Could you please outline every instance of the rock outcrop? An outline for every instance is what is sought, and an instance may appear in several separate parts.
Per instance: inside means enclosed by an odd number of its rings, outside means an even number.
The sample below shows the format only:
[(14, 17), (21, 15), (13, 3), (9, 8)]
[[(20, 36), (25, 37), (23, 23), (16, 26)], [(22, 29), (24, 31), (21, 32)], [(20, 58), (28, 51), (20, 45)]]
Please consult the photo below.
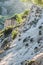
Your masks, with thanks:
[[(43, 8), (39, 7), (40, 6), (33, 5), (31, 9), (30, 13), (26, 20), (23, 24), (23, 26), (22, 24), (19, 28), (19, 33), (15, 39), (13, 41), (10, 47), (10, 49), (6, 50), (4, 53), (0, 54), (0, 58), (2, 58), (1, 62), (0, 60), (0, 65), (22, 65), (22, 62), (29, 60), (29, 61), (32, 60), (33, 57), (36, 56), (35, 58), (36, 58), (38, 57), (36, 55), (40, 53), (42, 53), (43, 55)], [(34, 64), (35, 63), (31, 64), (34, 65)], [(39, 56), (38, 60), (39, 58), (40, 58)], [(41, 58), (43, 58), (42, 56)], [(42, 63), (41, 65), (43, 65)], [(37, 60), (38, 59), (36, 59), (36, 60)], [(43, 59), (42, 60), (43, 62)], [(39, 60), (39, 61), (40, 61), (41, 60)], [(37, 64), (37, 63), (36, 62), (36, 64)], [(39, 63), (39, 65), (40, 65), (40, 64)]]
[(22, 65), (43, 65), (43, 53), (41, 53), (39, 54), (34, 57), (33, 58), (31, 61), (26, 61), (22, 62)]

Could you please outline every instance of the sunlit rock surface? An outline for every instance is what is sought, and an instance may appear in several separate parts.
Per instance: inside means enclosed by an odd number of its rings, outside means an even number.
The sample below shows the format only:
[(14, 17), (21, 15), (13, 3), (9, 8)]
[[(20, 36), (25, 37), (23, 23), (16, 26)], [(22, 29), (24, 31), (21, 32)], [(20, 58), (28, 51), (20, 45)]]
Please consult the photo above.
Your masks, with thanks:
[(22, 62), (22, 65), (43, 65), (43, 53), (41, 53), (39, 54), (34, 57), (33, 58), (31, 61), (27, 60), (29, 61), (24, 60), (26, 61)]
[[(14, 39), (11, 43), (10, 49), (9, 49), (5, 51), (3, 52), (5, 53), (0, 54), (0, 60), (1, 58), (0, 63), (0, 65), (21, 65), (22, 62), (26, 60), (30, 60), (35, 56), (40, 53), (43, 53), (43, 8), (39, 7), (40, 6), (35, 6), (33, 5), (31, 9), (30, 13), (26, 20), (23, 24), (23, 26), (22, 24), (19, 28), (19, 32), (20, 32), (15, 39), (15, 41)], [(42, 63), (42, 65), (43, 65), (43, 64)]]

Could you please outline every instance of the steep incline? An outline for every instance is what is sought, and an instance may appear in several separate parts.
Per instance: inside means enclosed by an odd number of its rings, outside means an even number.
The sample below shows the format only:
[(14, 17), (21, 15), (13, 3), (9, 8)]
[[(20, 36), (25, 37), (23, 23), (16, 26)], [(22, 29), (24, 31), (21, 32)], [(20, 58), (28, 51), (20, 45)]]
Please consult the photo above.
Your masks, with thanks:
[(0, 65), (21, 65), (22, 62), (26, 60), (30, 60), (36, 55), (42, 52), (43, 54), (43, 8), (39, 7), (40, 6), (35, 6), (33, 5), (31, 9), (30, 15), (28, 16), (26, 21), (23, 26), (22, 24), (21, 27), (19, 29), (20, 33), (19, 34), (16, 38), (12, 43), (9, 50), (5, 51), (1, 56), (0, 54), (0, 58), (2, 56), (4, 56), (2, 60), (0, 61)]

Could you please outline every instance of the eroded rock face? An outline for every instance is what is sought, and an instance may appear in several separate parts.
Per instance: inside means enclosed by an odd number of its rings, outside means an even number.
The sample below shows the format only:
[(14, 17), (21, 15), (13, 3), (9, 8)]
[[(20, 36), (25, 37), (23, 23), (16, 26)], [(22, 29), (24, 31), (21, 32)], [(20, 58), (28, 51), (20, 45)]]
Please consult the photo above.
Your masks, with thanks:
[(41, 53), (39, 54), (34, 57), (33, 58), (30, 62), (29, 60), (27, 61), (22, 62), (22, 65), (43, 65), (43, 53)]
[[(4, 64), (4, 65), (21, 65), (23, 61), (24, 62), (25, 60), (31, 60), (34, 56), (36, 56), (37, 54), (39, 54), (39, 53), (43, 53), (43, 8), (39, 7), (39, 6), (34, 6), (34, 4), (31, 9), (29, 16), (27, 17), (26, 21), (24, 22), (24, 24), (19, 27), (19, 34), (17, 36), (14, 41), (14, 39), (10, 47), (10, 49), (6, 51), (3, 54), (0, 55), (0, 58), (3, 58), (0, 63), (0, 65), (3, 65)], [(4, 56), (2, 57), (2, 56)], [(3, 57), (4, 57), (4, 58)]]
[(31, 65), (43, 65), (43, 53), (41, 53), (37, 55), (33, 58), (33, 62), (34, 61)]

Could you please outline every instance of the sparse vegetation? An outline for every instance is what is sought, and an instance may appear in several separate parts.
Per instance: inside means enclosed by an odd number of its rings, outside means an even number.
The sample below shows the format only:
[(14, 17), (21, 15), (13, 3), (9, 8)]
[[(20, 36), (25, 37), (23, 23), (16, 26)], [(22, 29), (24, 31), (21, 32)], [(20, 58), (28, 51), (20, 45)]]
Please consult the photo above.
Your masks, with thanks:
[(15, 15), (16, 19), (17, 22), (22, 23), (24, 19), (25, 17), (26, 19), (27, 14), (28, 16), (29, 10), (25, 10), (23, 13), (17, 14)]
[(14, 27), (9, 27), (5, 28), (3, 32), (4, 32), (4, 36), (6, 37), (7, 36), (12, 32), (13, 28)]
[[(24, 12), (19, 14), (15, 14), (15, 16), (13, 16), (19, 24), (23, 22), (28, 14), (29, 12), (29, 10), (25, 10)], [(5, 37), (7, 37), (12, 31), (15, 26), (12, 27), (11, 25), (10, 27), (8, 27), (4, 29), (0, 32), (0, 37), (4, 34)], [(11, 16), (11, 18), (12, 18), (12, 17)], [(3, 19), (4, 19), (4, 18), (3, 17)]]
[(34, 4), (36, 4), (42, 6), (43, 6), (43, 0), (20, 0), (23, 2), (30, 2)]
[(43, 0), (32, 0), (33, 3), (43, 5)]
[(16, 15), (16, 20), (19, 24), (20, 23), (22, 22), (22, 18), (21, 14), (16, 14), (15, 17)]
[(12, 39), (15, 39), (18, 33), (18, 31), (17, 30), (13, 30), (12, 33)]
[(28, 15), (29, 11), (30, 10), (25, 10), (24, 12), (24, 16), (27, 15)]
[(29, 14), (29, 10), (25, 10), (22, 16), (22, 18), (27, 18), (25, 17)]

